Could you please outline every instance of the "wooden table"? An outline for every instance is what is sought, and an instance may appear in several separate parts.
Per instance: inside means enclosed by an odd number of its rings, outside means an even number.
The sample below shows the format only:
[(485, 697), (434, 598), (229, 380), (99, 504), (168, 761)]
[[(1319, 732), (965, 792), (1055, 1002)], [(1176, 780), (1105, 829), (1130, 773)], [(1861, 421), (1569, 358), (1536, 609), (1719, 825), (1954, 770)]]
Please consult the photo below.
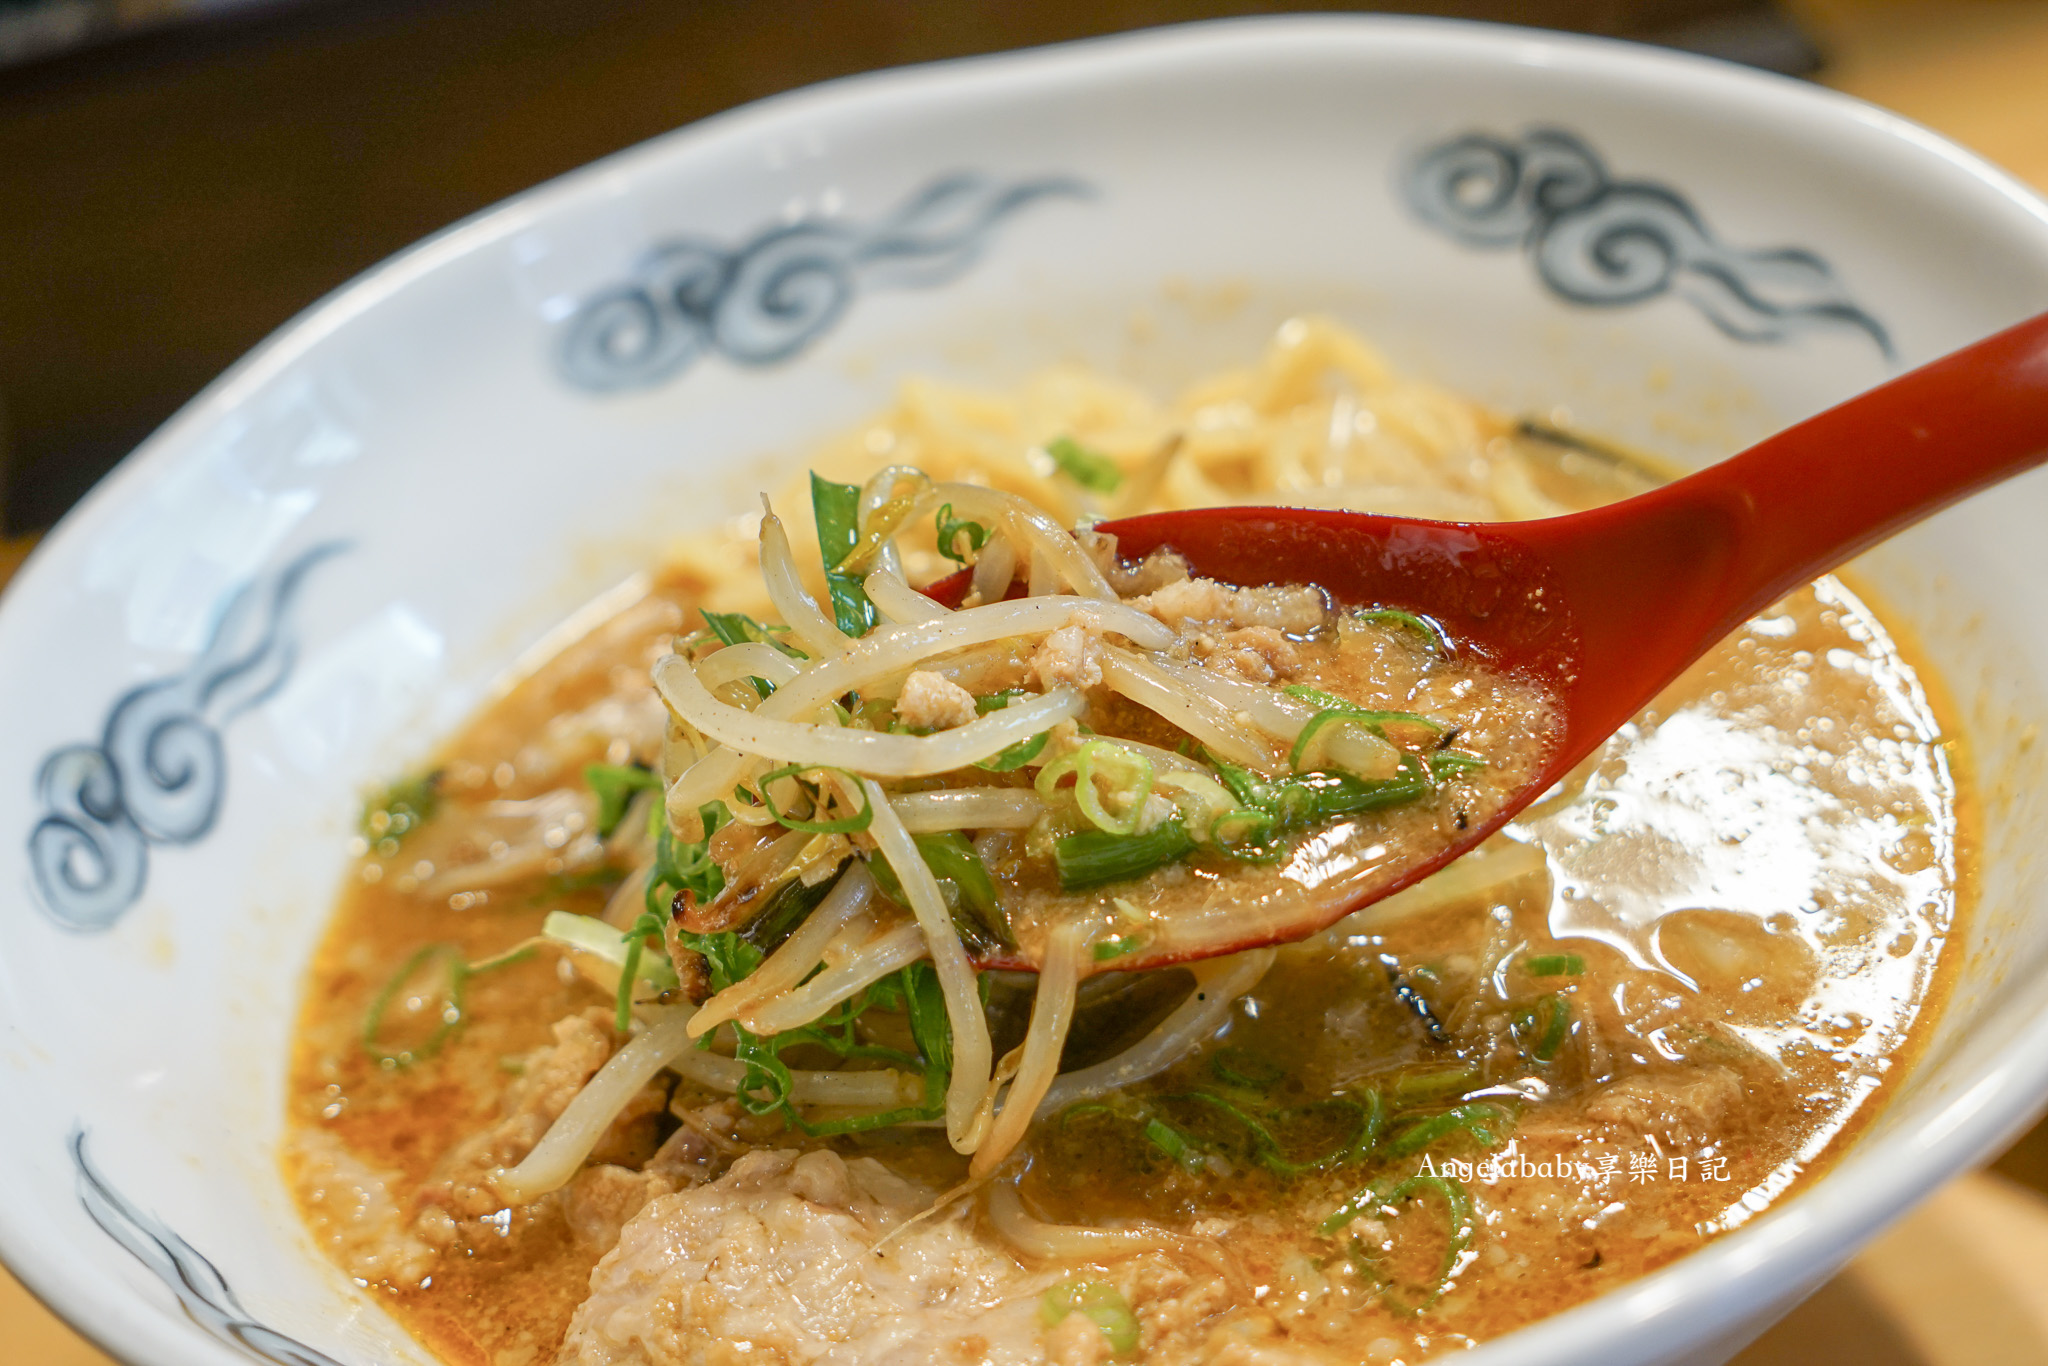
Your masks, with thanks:
[[(1962, 1175), (1738, 1358), (1736, 1366), (1813, 1366), (1820, 1362), (1865, 1366), (2040, 1366), (2048, 1354), (2048, 1124), (2026, 1137), (1991, 1172)], [(1900, 112), (1952, 137), (2048, 193), (2048, 0), (1796, 0), (1790, 6), (1829, 52), (1827, 83)], [(110, 1361), (37, 1305), (13, 1279), (0, 1272), (0, 1359), (44, 1366), (110, 1366)], [(0, 542), (0, 583), (18, 563), (27, 545)]]

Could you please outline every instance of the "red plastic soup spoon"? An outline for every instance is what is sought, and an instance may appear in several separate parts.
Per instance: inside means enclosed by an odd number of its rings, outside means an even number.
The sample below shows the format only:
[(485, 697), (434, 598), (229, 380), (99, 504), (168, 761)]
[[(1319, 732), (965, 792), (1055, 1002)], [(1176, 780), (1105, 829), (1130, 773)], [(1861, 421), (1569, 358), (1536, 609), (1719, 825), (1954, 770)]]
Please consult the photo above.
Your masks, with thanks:
[(1299, 937), (1415, 881), (1474, 847), (1567, 774), (1712, 645), (1759, 610), (1906, 526), (1986, 487), (2048, 460), (2048, 313), (1902, 376), (1698, 473), (1626, 501), (1554, 519), (1504, 524), (1455, 524), (1329, 510), (1224, 508), (1154, 514), (1104, 524), (1127, 556), (1169, 545), (1186, 556), (1197, 573), (1242, 585), (1316, 582), (1341, 604), (1393, 606), (1428, 615), (1500, 666), (1532, 676), (1554, 696), (1563, 722), (1555, 749), (1537, 775), (1487, 820), (1349, 904), (1325, 905), (1285, 938)]

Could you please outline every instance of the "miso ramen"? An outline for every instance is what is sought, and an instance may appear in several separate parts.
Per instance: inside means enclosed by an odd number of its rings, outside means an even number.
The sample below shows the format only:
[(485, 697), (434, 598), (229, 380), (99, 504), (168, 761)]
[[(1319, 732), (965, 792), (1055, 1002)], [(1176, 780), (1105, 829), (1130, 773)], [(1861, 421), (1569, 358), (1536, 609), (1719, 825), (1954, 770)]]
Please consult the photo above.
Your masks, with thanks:
[(1920, 674), (1871, 610), (1835, 578), (1794, 594), (1731, 635), (1584, 766), (1470, 855), (1358, 912), (1328, 921), (1500, 809), (1551, 753), (1554, 705), (1540, 687), (1402, 606), (1334, 602), (1314, 583), (1245, 588), (1207, 579), (1169, 548), (1131, 559), (1095, 523), (1139, 510), (1278, 501), (1474, 521), (1552, 515), (1640, 492), (1655, 476), (1601, 447), (1397, 377), (1333, 323), (1293, 322), (1259, 361), (1161, 404), (1100, 376), (1061, 369), (1003, 395), (920, 382), (742, 524), (692, 542), (366, 809), (356, 864), (310, 978), (294, 1057), (287, 1170), (315, 1240), (450, 1364), (885, 1361), (1415, 1362), (1501, 1334), (1618, 1286), (1749, 1220), (1828, 1164), (1879, 1105), (1935, 1013), (1967, 846), (1945, 732)]

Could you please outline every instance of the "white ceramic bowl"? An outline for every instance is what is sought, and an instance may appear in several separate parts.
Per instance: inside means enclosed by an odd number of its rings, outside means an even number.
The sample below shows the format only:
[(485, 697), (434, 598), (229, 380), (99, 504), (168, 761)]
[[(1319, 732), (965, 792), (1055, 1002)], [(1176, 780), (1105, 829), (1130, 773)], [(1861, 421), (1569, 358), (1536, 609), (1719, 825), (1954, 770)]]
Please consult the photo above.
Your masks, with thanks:
[[(1076, 355), (1161, 385), (1253, 352), (1278, 320), (1303, 307), (1337, 314), (1378, 340), (1401, 366), (1515, 410), (1568, 407), (1578, 424), (1696, 464), (2048, 305), (2048, 206), (1968, 153), (1856, 101), (1712, 62), (1603, 42), (1446, 23), (1354, 18), (1209, 25), (863, 78), (772, 100), (650, 143), (517, 198), (406, 253), (316, 307), (215, 383), (76, 509), (29, 562), (0, 609), (0, 881), (0, 1254), (42, 1298), (118, 1356), (162, 1366), (424, 1360), (393, 1322), (310, 1249), (275, 1167), (288, 1037), (301, 971), (325, 919), (363, 788), (419, 755), (564, 614), (792, 470), (810, 443), (876, 409), (912, 370), (994, 383)], [(1960, 986), (1914, 1079), (1850, 1156), (1809, 1190), (1689, 1259), (1474, 1353), (1478, 1363), (1719, 1361), (1824, 1278), (1888, 1219), (2015, 1133), (2048, 1093), (2048, 896), (2033, 860), (2048, 843), (2048, 751), (2031, 719), (2048, 710), (2048, 482), (2031, 477), (1947, 514), (1870, 557), (1862, 573), (1942, 665), (1973, 738), (1985, 856)]]

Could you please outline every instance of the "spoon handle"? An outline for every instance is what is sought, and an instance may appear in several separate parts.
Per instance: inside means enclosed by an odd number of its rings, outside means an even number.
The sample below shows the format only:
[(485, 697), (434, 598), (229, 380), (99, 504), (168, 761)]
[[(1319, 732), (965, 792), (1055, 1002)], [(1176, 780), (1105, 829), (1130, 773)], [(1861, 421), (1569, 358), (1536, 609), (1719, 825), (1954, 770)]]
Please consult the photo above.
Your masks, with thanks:
[(1644, 496), (1582, 514), (1522, 525), (1555, 567), (1565, 601), (1603, 603), (1599, 619), (1585, 621), (1582, 655), (1588, 682), (1605, 672), (1615, 679), (1612, 722), (1618, 724), (1710, 644), (1767, 605), (1903, 528), (1995, 482), (2048, 460), (2048, 314), (2043, 314), (1913, 371), (1773, 436), (1750, 449)]

